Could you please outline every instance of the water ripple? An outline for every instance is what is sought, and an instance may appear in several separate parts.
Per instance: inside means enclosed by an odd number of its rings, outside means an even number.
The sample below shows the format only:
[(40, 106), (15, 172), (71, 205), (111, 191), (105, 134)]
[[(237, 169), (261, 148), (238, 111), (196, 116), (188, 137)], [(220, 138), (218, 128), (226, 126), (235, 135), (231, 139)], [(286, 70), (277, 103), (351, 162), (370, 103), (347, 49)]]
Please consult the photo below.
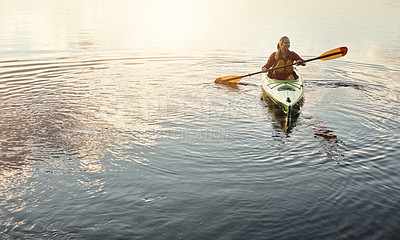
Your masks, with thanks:
[[(218, 232), (226, 226), (232, 227), (225, 235), (238, 236), (252, 229), (265, 229), (265, 233), (284, 238), (297, 237), (300, 225), (306, 233), (315, 236), (344, 237), (361, 236), (370, 232), (350, 227), (373, 210), (381, 215), (390, 215), (384, 203), (394, 208), (399, 205), (393, 198), (399, 190), (395, 185), (398, 175), (391, 166), (398, 152), (398, 91), (381, 78), (377, 78), (382, 68), (375, 66), (363, 66), (367, 71), (358, 72), (353, 68), (361, 66), (347, 61), (348, 68), (344, 72), (341, 63), (325, 69), (315, 68), (314, 75), (307, 82), (305, 99), (288, 130), (285, 126), (285, 116), (272, 104), (260, 99), (262, 95), (257, 78), (242, 79), (241, 84), (233, 86), (214, 85), (212, 76), (229, 72), (244, 72), (238, 66), (250, 61), (252, 65), (261, 59), (243, 60), (247, 53), (236, 53), (236, 60), (217, 52), (217, 56), (187, 56), (175, 55), (155, 56), (125, 55), (81, 59), (67, 58), (0, 62), (1, 130), (0, 144), (2, 157), (0, 161), (2, 188), (1, 208), (8, 222), (1, 222), (5, 234), (17, 229), (32, 230), (44, 235), (54, 230), (56, 237), (67, 233), (79, 223), (77, 212), (85, 211), (95, 219), (100, 208), (103, 216), (98, 224), (90, 221), (79, 231), (89, 232), (95, 229), (119, 227), (116, 215), (128, 221), (122, 212), (134, 217), (140, 212), (148, 212), (150, 207), (173, 209), (156, 213), (164, 220), (157, 221), (147, 220), (148, 224), (161, 224), (161, 230), (188, 220), (188, 218), (208, 220), (221, 208), (232, 213), (225, 216), (226, 224), (216, 224), (205, 227), (208, 232)], [(50, 206), (54, 214), (68, 215), (68, 222), (60, 222), (50, 215), (41, 215), (45, 205)], [(235, 217), (247, 216), (241, 223), (242, 231), (237, 231)], [(346, 223), (336, 224), (357, 208)], [(364, 223), (364, 227), (381, 225), (371, 221)], [(371, 195), (385, 193), (374, 202)], [(25, 215), (19, 220), (14, 218), (17, 214)], [(287, 224), (287, 228), (283, 231), (279, 224)], [(116, 202), (116, 206), (108, 206), (108, 202)], [(190, 212), (181, 212), (182, 205)], [(298, 216), (308, 219), (306, 224)], [(29, 201), (27, 195), (35, 196)]]

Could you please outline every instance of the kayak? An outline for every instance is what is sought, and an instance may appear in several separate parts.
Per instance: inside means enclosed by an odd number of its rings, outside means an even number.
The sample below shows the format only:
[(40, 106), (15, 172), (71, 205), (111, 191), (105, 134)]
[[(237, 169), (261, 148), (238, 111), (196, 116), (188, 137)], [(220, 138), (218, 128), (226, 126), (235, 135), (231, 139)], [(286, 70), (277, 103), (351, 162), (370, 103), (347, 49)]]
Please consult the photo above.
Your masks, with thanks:
[(297, 70), (294, 70), (299, 77), (294, 80), (278, 80), (269, 78), (266, 73), (262, 73), (262, 77), (261, 84), (263, 90), (273, 102), (281, 108), (284, 113), (289, 117), (292, 113), (293, 108), (303, 96), (304, 92), (304, 82), (302, 77), (298, 74)]

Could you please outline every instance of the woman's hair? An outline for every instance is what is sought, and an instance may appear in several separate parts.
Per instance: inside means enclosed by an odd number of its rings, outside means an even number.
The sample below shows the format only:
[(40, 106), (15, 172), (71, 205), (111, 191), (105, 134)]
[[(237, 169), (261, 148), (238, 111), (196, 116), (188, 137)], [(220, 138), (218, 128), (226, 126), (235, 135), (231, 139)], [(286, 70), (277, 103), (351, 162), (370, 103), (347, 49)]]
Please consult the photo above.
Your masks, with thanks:
[(276, 53), (275, 58), (276, 59), (278, 60), (282, 49), (282, 45), (285, 40), (289, 40), (290, 39), (286, 36), (282, 36), (284, 37), (281, 37), (277, 45), (277, 49)]

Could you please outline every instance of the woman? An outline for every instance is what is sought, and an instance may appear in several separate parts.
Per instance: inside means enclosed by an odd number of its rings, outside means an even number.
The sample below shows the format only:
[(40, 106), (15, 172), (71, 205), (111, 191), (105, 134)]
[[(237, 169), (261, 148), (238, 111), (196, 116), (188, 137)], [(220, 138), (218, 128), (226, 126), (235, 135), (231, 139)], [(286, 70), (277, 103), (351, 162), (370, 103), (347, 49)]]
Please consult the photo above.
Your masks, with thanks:
[[(299, 55), (292, 51), (289, 51), (290, 45), (290, 39), (286, 36), (280, 37), (277, 47), (277, 51), (271, 54), (269, 58), (267, 63), (263, 66), (262, 71), (267, 72), (269, 68), (273, 68), (290, 64), (295, 63), (296, 65), (300, 65), (304, 66), (306, 65), (303, 59)], [(297, 76), (294, 71), (293, 65), (287, 67), (274, 70), (267, 73), (270, 78), (281, 80), (293, 80), (297, 78)]]

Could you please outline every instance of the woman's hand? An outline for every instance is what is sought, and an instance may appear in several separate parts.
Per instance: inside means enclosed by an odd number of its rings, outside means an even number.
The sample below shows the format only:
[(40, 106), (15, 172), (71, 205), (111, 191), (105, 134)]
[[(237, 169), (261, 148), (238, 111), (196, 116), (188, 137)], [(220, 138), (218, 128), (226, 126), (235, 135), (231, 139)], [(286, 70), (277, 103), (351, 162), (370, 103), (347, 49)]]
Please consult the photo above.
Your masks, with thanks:
[(305, 66), (306, 66), (306, 62), (304, 61), (299, 60), (295, 62), (295, 65), (300, 66), (298, 65)]
[(266, 67), (262, 67), (262, 72), (267, 72), (267, 68)]

